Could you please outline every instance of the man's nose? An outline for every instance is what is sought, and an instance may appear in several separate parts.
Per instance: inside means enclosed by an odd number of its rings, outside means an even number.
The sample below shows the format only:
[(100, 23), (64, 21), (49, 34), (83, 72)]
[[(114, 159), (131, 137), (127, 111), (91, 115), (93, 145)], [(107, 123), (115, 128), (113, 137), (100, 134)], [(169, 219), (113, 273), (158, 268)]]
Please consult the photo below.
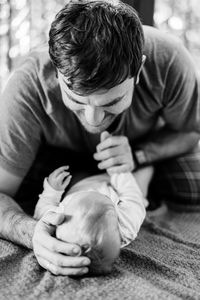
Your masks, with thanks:
[(103, 120), (105, 115), (104, 110), (100, 107), (96, 107), (88, 105), (85, 109), (85, 118), (88, 124), (89, 124), (93, 126), (99, 126)]

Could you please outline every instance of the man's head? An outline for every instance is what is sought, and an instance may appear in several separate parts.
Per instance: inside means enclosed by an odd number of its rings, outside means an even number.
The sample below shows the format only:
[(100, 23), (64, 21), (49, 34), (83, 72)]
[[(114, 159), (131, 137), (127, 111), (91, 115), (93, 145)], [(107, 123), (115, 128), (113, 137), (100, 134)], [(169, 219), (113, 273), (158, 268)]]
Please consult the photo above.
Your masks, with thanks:
[[(51, 26), (49, 37), (49, 51), (51, 59), (57, 70), (63, 98), (66, 106), (73, 110), (83, 125), (89, 132), (96, 133), (101, 132), (107, 128), (121, 112), (125, 110), (131, 104), (134, 82), (137, 82), (137, 77), (142, 64), (144, 39), (142, 26), (137, 14), (133, 8), (121, 2), (105, 0), (96, 1), (82, 0), (72, 0), (59, 12)], [(110, 100), (118, 100), (120, 103), (120, 98), (127, 92), (125, 99), (125, 105), (120, 109), (114, 108), (109, 104)], [(97, 95), (101, 95), (100, 99), (96, 105), (90, 103)], [(114, 98), (110, 96), (112, 90), (116, 88)], [(100, 100), (105, 97), (103, 102)], [(91, 112), (91, 108), (95, 110)], [(108, 106), (101, 107), (108, 104)]]
[(56, 237), (67, 242), (74, 243), (80, 245), (82, 250), (82, 255), (88, 256), (91, 260), (91, 264), (89, 268), (90, 272), (97, 274), (106, 273), (110, 271), (113, 263), (119, 254), (120, 248), (120, 238), (118, 228), (117, 216), (112, 202), (105, 196), (96, 192), (78, 192), (65, 197), (63, 201), (63, 205), (66, 216), (65, 222), (57, 227), (56, 233)]

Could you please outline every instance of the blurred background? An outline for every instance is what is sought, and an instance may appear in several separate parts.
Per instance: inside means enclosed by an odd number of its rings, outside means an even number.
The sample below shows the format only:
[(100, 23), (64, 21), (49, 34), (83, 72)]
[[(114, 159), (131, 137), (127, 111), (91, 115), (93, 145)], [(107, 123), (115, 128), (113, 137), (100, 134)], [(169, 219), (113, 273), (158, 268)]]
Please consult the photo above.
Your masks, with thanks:
[[(0, 0), (0, 91), (1, 91), (10, 73), (19, 63), (21, 57), (27, 54), (30, 50), (47, 41), (49, 28), (51, 22), (54, 18), (55, 14), (63, 7), (67, 0)], [(135, 7), (141, 17), (143, 24), (154, 26), (166, 32), (166, 31), (178, 36), (189, 50), (193, 57), (199, 73), (200, 73), (200, 0), (125, 0), (125, 2)]]

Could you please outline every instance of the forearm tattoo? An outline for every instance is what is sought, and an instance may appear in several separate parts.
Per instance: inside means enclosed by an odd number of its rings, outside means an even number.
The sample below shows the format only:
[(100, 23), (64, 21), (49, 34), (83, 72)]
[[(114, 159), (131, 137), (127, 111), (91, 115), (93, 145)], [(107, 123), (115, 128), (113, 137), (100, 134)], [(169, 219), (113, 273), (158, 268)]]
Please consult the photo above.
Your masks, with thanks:
[(23, 211), (13, 199), (8, 196), (4, 194), (0, 194), (0, 214), (2, 222), (1, 221), (0, 232), (0, 237), (4, 238), (13, 242), (24, 246), (28, 248), (32, 249), (32, 239), (35, 226), (37, 222), (34, 219), (27, 215)]

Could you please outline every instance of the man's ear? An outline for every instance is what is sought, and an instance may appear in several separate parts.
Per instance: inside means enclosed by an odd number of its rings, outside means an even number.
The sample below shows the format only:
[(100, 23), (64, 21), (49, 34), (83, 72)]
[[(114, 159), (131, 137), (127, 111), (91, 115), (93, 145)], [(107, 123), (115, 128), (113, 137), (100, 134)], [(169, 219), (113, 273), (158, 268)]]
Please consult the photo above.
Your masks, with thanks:
[(135, 84), (138, 84), (139, 83), (139, 79), (142, 68), (146, 60), (146, 56), (144, 54), (142, 57), (142, 62), (140, 67), (137, 73), (136, 78)]

